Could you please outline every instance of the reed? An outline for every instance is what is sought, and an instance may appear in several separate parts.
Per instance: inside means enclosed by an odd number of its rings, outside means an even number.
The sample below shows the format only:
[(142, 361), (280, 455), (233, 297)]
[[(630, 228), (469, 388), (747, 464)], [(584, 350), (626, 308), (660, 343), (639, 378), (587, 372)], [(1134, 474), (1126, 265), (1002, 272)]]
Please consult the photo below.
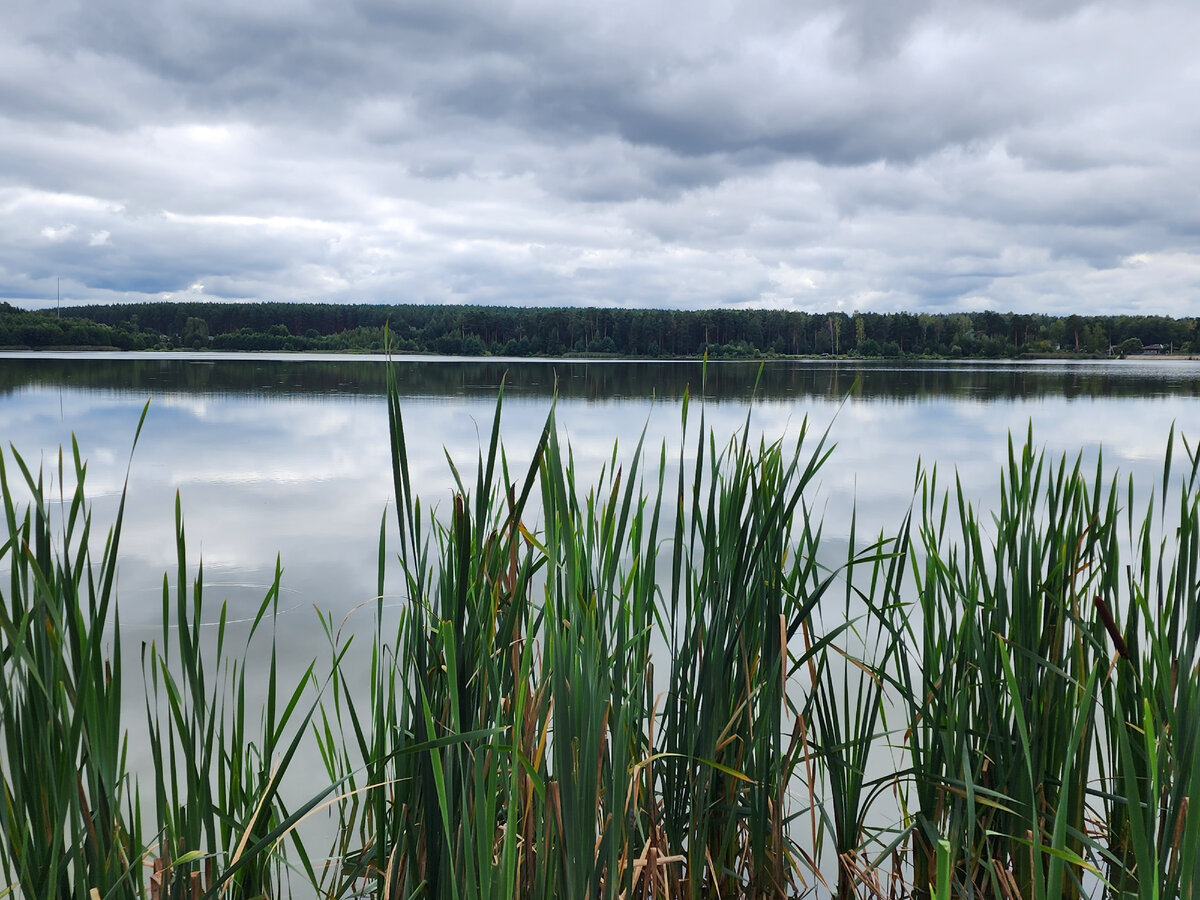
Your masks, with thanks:
[[(74, 441), (69, 464), (60, 450), (56, 470), (59, 495), (55, 504), (40, 472), (36, 477), (17, 452), (11, 452), (19, 477), (11, 481), (8, 467), (0, 453), (0, 483), (7, 534), (0, 556), (9, 566), (8, 590), (0, 603), (0, 722), (0, 870), (6, 883), (19, 886), (26, 897), (86, 898), (93, 889), (108, 897), (137, 896), (144, 843), (136, 821), (137, 796), (127, 768), (127, 743), (121, 697), (122, 649), (115, 607), (115, 574), (125, 496), (122, 492), (114, 526), (108, 531), (99, 560), (92, 560), (91, 518), (84, 494), (86, 466)], [(29, 504), (18, 510), (14, 497), (19, 485), (28, 492)], [(65, 493), (68, 477), (75, 483), (69, 495)]]
[[(1167, 889), (1165, 896), (1192, 896), (1167, 876), (1181, 869), (1188, 789), (1195, 784), (1186, 729), (1183, 756), (1164, 715), (1195, 701), (1196, 660), (1183, 621), (1195, 615), (1196, 455), (1189, 450), (1192, 471), (1179, 488), (1179, 522), (1173, 537), (1148, 514), (1135, 529), (1132, 488), (1126, 496), (1134, 559), (1122, 580), (1119, 492), (1115, 481), (1105, 481), (1100, 460), (1089, 484), (1078, 460), (1053, 463), (1034, 451), (1030, 434), (1022, 448), (1011, 447), (990, 537), (960, 488), (939, 497), (934, 473), (923, 481), (916, 614), (898, 613), (893, 621), (897, 659), (895, 687), (908, 712), (905, 732), (914, 801), (910, 819), (915, 884), (930, 885), (940, 838), (950, 841), (955, 889), (966, 896), (1079, 897)], [(1138, 675), (1154, 665), (1134, 656), (1142, 640), (1152, 644), (1169, 687), (1165, 696)], [(1123, 629), (1112, 612), (1128, 603)], [(1155, 610), (1147, 598), (1156, 596), (1169, 599)], [(1161, 832), (1168, 822), (1177, 827), (1168, 837)]]
[[(1111, 883), (1123, 893), (1143, 897), (1195, 897), (1200, 876), (1193, 849), (1200, 846), (1200, 817), (1188, 811), (1200, 785), (1200, 660), (1197, 656), (1200, 622), (1200, 454), (1183, 441), (1187, 464), (1179, 480), (1174, 523), (1167, 518), (1174, 444), (1172, 432), (1164, 468), (1161, 503), (1156, 517), (1153, 498), (1140, 521), (1136, 518), (1133, 485), (1129, 485), (1126, 522), (1132, 554), (1126, 570), (1123, 623), (1118, 624), (1121, 611), (1117, 597), (1098, 595), (1094, 601), (1112, 641), (1112, 675), (1105, 685), (1101, 700), (1106, 721), (1112, 723), (1104, 746), (1107, 756), (1104, 817), (1105, 857)], [(1167, 540), (1173, 524), (1174, 540)]]
[[(0, 557), (10, 571), (0, 610), (0, 868), (6, 891), (22, 897), (347, 897), (545, 900), (900, 895), (974, 898), (1195, 897), (1200, 820), (1189, 807), (1200, 788), (1200, 453), (1171, 434), (1163, 479), (1152, 499), (1078, 459), (1048, 459), (1032, 441), (1011, 441), (996, 505), (985, 515), (931, 471), (918, 473), (912, 513), (865, 541), (854, 518), (846, 551), (829, 551), (811, 500), (832, 445), (803, 426), (789, 443), (755, 439), (750, 421), (723, 445), (683, 398), (679, 450), (615, 447), (598, 473), (582, 473), (550, 412), (531, 457), (515, 469), (501, 443), (502, 396), (472, 472), (449, 462), (455, 486), (443, 509), (419, 496), (408, 474), (409, 434), (393, 375), (388, 394), (395, 518), (380, 521), (377, 595), (343, 623), (319, 614), (330, 652), (285, 680), (275, 633), (282, 566), (248, 624), (205, 600), (203, 567), (191, 578), (181, 501), (176, 498), (176, 568), (162, 586), (162, 633), (141, 648), (144, 710), (122, 709), (122, 639), (113, 584), (124, 504), (95, 563), (80, 449), (58, 460), (58, 503), (15, 451), (0, 461), (7, 535)], [(152, 770), (129, 772), (126, 734), (144, 718)], [(324, 817), (333, 846), (317, 848), (310, 819)], [(313, 796), (289, 805), (302, 784)], [(400, 583), (385, 577), (394, 557)]]
[[(873, 827), (867, 821), (881, 794), (896, 787), (895, 768), (879, 757), (887, 747), (886, 711), (887, 669), (892, 650), (887, 616), (904, 608), (901, 594), (908, 555), (907, 520), (896, 537), (880, 536), (863, 552), (856, 552), (856, 518), (851, 521), (848, 557), (843, 569), (844, 591), (841, 616), (844, 632), (826, 627), (829, 643), (821, 655), (809, 703), (813, 744), (819, 755), (825, 784), (821, 812), (824, 832), (831, 836), (836, 864), (836, 897), (856, 897), (860, 887), (877, 894), (885, 893), (883, 869), (889, 856), (904, 842), (905, 835), (896, 836), (894, 823)], [(864, 568), (870, 570), (866, 579), (860, 574)]]
[[(272, 830), (289, 817), (279, 791), (282, 776), (296, 752), (316, 705), (310, 700), (306, 716), (302, 702), (312, 686), (314, 663), (296, 682), (281, 691), (277, 648), (273, 629), (266, 650), (258, 638), (260, 626), (272, 626), (277, 615), (281, 570), (277, 561), (274, 579), (252, 620), (244, 645), (234, 654), (227, 649), (230, 636), (227, 605), (215, 610), (216, 621), (208, 623), (203, 591), (203, 565), (189, 584), (185, 532), (180, 501), (177, 495), (175, 513), (177, 568), (174, 598), (168, 577), (163, 576), (161, 641), (141, 648), (147, 700), (146, 718), (153, 771), (154, 813), (157, 840), (151, 894), (164, 900), (220, 891), (231, 897), (278, 896), (286, 880), (285, 866), (273, 853), (246, 853), (247, 848), (263, 846)], [(297, 845), (300, 862), (312, 873), (302, 845)], [(248, 700), (248, 692), (262, 694), (257, 709)]]

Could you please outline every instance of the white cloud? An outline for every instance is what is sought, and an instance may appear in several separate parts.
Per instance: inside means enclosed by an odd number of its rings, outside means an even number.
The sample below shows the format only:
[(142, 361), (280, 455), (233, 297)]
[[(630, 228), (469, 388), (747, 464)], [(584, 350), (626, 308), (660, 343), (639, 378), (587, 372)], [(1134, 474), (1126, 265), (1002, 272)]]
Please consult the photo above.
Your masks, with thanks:
[(504, 6), (462, 0), (252, 8), (187, 0), (150, 14), (131, 0), (95, 8), (54, 1), (13, 14), (0, 45), (0, 295), (21, 302), (53, 302), (55, 275), (71, 278), (75, 298), (99, 301), (199, 294), (219, 298), (692, 306), (767, 305), (801, 308), (1088, 310), (1182, 312), (1198, 287), (1190, 261), (1200, 227), (1200, 124), (1185, 113), (1200, 87), (1190, 36), (1200, 27), (1200, 8), (1183, 0), (1042, 3), (927, 0), (895, 3), (761, 0), (712, 6), (684, 17), (673, 3), (566, 5), (535, 0)]
[(50, 241), (55, 242), (65, 241), (76, 232), (77, 228), (74, 224), (69, 224), (64, 226), (47, 226), (41, 229), (41, 235)]

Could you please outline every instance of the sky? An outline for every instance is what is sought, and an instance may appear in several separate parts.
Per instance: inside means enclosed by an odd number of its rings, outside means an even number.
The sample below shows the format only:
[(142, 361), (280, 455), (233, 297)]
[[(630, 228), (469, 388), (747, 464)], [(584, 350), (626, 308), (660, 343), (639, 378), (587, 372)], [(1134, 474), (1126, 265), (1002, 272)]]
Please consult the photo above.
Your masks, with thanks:
[(10, 0), (0, 12), (0, 298), (27, 308), (82, 303), (186, 299), (703, 308), (756, 307), (808, 311), (968, 311), (1196, 315), (1200, 305), (1200, 7), (1194, 0), (744, 0), (737, 2), (506, 0), (237, 0)]

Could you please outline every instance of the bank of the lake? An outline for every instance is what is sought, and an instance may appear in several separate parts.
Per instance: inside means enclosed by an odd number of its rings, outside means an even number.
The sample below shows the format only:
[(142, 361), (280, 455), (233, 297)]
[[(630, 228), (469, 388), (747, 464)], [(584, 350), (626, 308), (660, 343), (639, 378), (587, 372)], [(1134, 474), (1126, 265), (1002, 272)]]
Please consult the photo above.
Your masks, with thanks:
[(1057, 316), (980, 311), (928, 314), (829, 311), (825, 313), (756, 309), (706, 310), (458, 306), (409, 304), (235, 303), (185, 301), (69, 307), (64, 311), (24, 311), (0, 302), (0, 347), (113, 346), (128, 350), (180, 348), (255, 351), (383, 351), (475, 356), (546, 357), (597, 356), (650, 358), (780, 358), (805, 356), (915, 358), (1019, 358), (1072, 354), (1084, 358), (1191, 352), (1197, 345), (1197, 319), (1156, 316)]

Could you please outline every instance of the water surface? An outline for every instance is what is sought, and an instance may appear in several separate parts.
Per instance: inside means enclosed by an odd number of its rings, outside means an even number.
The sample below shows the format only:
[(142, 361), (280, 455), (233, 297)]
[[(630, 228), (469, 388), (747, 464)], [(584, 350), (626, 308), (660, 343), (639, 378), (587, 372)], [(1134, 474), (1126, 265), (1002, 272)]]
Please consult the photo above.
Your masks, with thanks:
[[(720, 445), (742, 427), (750, 408), (753, 434), (793, 441), (807, 416), (812, 441), (827, 429), (836, 447), (811, 501), (826, 517), (826, 537), (844, 537), (855, 506), (863, 532), (894, 528), (912, 500), (918, 462), (961, 477), (971, 496), (987, 504), (994, 498), (1010, 432), (1021, 441), (1031, 425), (1036, 443), (1054, 453), (1084, 453), (1090, 463), (1102, 449), (1107, 471), (1129, 474), (1147, 488), (1158, 480), (1168, 429), (1200, 431), (1200, 363), (1177, 361), (1034, 363), (884, 363), (806, 362), (732, 363), (398, 359), (395, 370), (408, 429), (414, 483), (428, 504), (446, 506), (452, 488), (446, 454), (468, 469), (486, 440), (498, 390), (505, 383), (503, 438), (514, 468), (523, 467), (557, 394), (556, 418), (584, 476), (600, 471), (616, 442), (625, 461), (644, 428), (654, 457), (664, 442), (672, 465), (679, 459), (681, 399), (690, 392), (693, 425), (702, 411)], [(285, 606), (303, 611), (314, 604), (339, 616), (374, 595), (379, 524), (392, 495), (386, 423), (386, 362), (369, 356), (65, 354), (0, 354), (0, 434), (32, 463), (50, 468), (57, 448), (75, 437), (89, 462), (88, 482), (97, 524), (110, 522), (128, 465), (130, 489), (120, 572), (121, 617), (133, 627), (157, 625), (163, 572), (175, 566), (173, 520), (176, 492), (182, 501), (192, 563), (203, 557), (209, 597), (249, 611), (270, 579), (278, 555), (284, 568)], [(292, 638), (299, 643), (321, 643), (306, 614)], [(151, 404), (140, 443), (130, 461), (133, 431), (146, 401)]]

